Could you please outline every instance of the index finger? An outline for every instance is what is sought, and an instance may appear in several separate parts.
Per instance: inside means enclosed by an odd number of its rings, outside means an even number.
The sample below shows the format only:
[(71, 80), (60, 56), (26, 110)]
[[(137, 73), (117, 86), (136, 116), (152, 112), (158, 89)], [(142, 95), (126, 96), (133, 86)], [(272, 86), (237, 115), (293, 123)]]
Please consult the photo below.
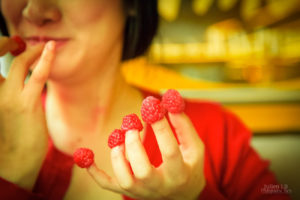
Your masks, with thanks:
[(54, 60), (55, 56), (55, 53), (56, 45), (55, 41), (48, 41), (45, 46), (39, 61), (38, 62), (35, 68), (34, 68), (30, 78), (23, 91), (27, 98), (34, 99), (39, 99), (39, 98), (50, 73), (50, 69)]
[(40, 55), (43, 49), (43, 45), (35, 45), (13, 60), (11, 66), (7, 75), (7, 83), (17, 90), (22, 90), (23, 88), (25, 79), (28, 73), (28, 71), (30, 67), (36, 60)]

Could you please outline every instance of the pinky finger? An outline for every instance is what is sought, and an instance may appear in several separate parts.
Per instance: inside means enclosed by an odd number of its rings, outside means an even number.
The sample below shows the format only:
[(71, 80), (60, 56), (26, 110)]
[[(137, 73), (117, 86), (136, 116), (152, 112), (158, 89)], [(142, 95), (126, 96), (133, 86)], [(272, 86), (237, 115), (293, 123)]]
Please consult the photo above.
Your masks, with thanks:
[(88, 168), (87, 167), (87, 171), (89, 174), (95, 181), (99, 186), (105, 189), (111, 190), (111, 191), (119, 193), (123, 193), (123, 191), (119, 186), (115, 179), (114, 179), (108, 175), (102, 170), (101, 170), (97, 167), (95, 163)]

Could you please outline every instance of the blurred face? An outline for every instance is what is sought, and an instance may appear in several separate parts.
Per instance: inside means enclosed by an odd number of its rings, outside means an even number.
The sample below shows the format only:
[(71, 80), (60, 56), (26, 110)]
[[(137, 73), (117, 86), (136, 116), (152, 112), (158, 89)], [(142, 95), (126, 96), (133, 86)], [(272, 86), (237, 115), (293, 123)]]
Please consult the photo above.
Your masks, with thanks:
[(25, 39), (29, 47), (38, 43), (44, 43), (51, 39), (57, 41), (57, 55), (50, 75), (50, 79), (56, 80), (66, 79), (79, 76), (89, 76), (97, 73), (102, 70), (103, 66), (107, 67), (108, 63), (120, 59), (123, 41), (124, 13), (123, 14), (122, 0), (1, 0), (1, 7), (10, 35), (19, 35)]

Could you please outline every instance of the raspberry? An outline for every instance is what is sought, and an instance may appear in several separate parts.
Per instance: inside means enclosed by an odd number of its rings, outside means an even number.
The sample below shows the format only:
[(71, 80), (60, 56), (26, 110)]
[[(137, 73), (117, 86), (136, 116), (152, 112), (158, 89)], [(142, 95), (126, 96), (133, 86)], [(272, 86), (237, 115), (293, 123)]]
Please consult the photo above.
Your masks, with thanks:
[(143, 121), (144, 121), (149, 124), (151, 124), (162, 119), (164, 116), (166, 112), (166, 111), (162, 105), (161, 104), (160, 100), (152, 96), (148, 96), (148, 97), (144, 99), (142, 103), (141, 114)]
[(23, 52), (23, 50), (24, 52), (26, 48), (26, 44), (20, 36), (14, 35), (16, 36), (12, 36), (11, 39), (12, 39), (18, 44), (18, 48), (15, 50), (9, 52), (14, 56), (17, 56)]
[(132, 130), (134, 129), (140, 131), (143, 129), (143, 126), (139, 118), (136, 114), (128, 114), (130, 115), (126, 115), (123, 119), (122, 126), (121, 124), (121, 129), (126, 131), (128, 130)]
[(110, 148), (114, 148), (116, 146), (123, 144), (125, 140), (125, 132), (124, 130), (116, 129), (110, 134), (110, 135), (108, 139), (108, 145)]
[(87, 168), (91, 166), (94, 162), (94, 155), (93, 151), (87, 148), (79, 148), (74, 152), (73, 157), (74, 161), (79, 167), (83, 168)]
[(162, 99), (162, 103), (163, 107), (171, 113), (180, 113), (184, 111), (185, 107), (185, 103), (179, 92), (173, 89), (169, 89), (163, 96)]

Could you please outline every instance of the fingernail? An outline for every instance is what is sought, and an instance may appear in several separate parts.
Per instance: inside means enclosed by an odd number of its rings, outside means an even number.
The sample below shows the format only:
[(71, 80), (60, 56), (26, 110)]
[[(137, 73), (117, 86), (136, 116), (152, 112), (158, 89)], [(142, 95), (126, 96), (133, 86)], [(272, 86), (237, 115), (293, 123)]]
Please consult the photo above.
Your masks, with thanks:
[(118, 158), (120, 155), (122, 151), (121, 147), (120, 146), (116, 146), (112, 148), (111, 151), (111, 156), (114, 158)]
[(55, 49), (55, 43), (56, 45), (55, 41), (48, 41), (46, 45), (46, 49), (52, 51)]
[(115, 147), (111, 149), (117, 154), (120, 152), (122, 152), (124, 147), (124, 144), (116, 146)]

